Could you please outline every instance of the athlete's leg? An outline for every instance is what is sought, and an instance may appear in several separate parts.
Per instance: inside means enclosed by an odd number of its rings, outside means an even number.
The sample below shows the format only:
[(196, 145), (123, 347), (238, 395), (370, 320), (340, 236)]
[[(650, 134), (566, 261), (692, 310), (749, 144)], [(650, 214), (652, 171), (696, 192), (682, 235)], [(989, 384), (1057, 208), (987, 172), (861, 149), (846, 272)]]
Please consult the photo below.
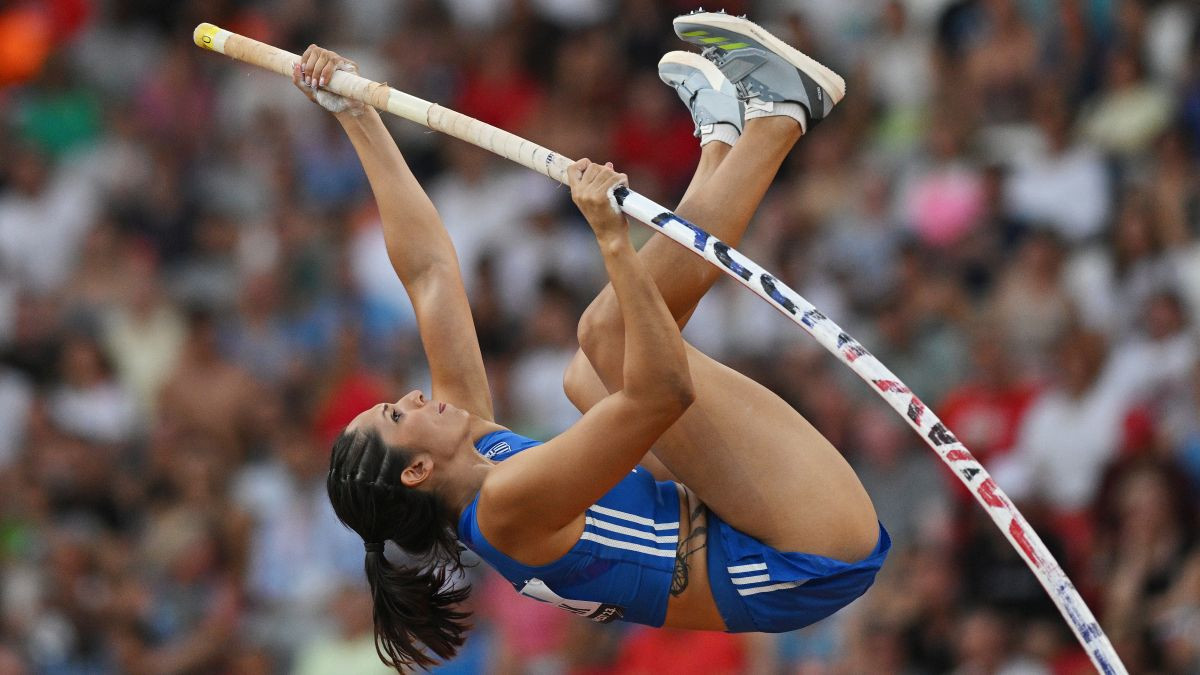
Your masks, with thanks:
[[(674, 86), (691, 109), (699, 134), (713, 132), (714, 127), (725, 127), (724, 140), (702, 139), (701, 158), (676, 214), (702, 225), (714, 236), (736, 247), (784, 158), (801, 135), (799, 124), (789, 118), (765, 117), (745, 125), (731, 85), (713, 65), (693, 54), (675, 53), (665, 56), (661, 65), (673, 69), (662, 77)], [(667, 306), (683, 327), (700, 299), (721, 273), (661, 233), (653, 236), (638, 254), (655, 279)], [(624, 334), (620, 312), (610, 284), (591, 302), (580, 322), (580, 336), (609, 337), (618, 340), (609, 351), (622, 354)], [(596, 375), (585, 372), (581, 349), (563, 383), (571, 400), (594, 401)], [(733, 147), (724, 141), (739, 139)], [(590, 408), (576, 404), (583, 412)]]
[[(732, 526), (779, 549), (813, 553), (848, 560), (864, 558), (873, 548), (879, 533), (875, 513), (867, 494), (844, 459), (806, 420), (766, 388), (689, 347), (689, 356), (697, 397), (695, 403), (655, 446), (654, 454), (702, 500)], [(765, 117), (748, 121), (744, 134), (702, 184), (695, 185), (678, 213), (732, 244), (739, 239), (784, 156), (800, 134), (799, 123), (787, 117)], [(642, 253), (674, 315), (683, 320), (718, 274), (709, 266), (665, 239), (647, 244)], [(622, 332), (602, 294), (587, 312), (580, 326), (581, 345), (607, 390), (621, 388)]]
[[(738, 244), (780, 166), (801, 134), (799, 125), (793, 119), (782, 117), (766, 117), (747, 121), (745, 132), (733, 147), (717, 142), (706, 145), (702, 152), (702, 164), (689, 187), (688, 193), (675, 211), (677, 215), (700, 226), (715, 237), (733, 246)], [(656, 234), (639, 250), (640, 259), (656, 280), (665, 302), (676, 318), (681, 320), (689, 315), (699, 300), (722, 273), (716, 268), (664, 235)], [(601, 322), (620, 317), (619, 310), (611, 287), (605, 287), (585, 312)], [(710, 157), (707, 168), (704, 160)]]

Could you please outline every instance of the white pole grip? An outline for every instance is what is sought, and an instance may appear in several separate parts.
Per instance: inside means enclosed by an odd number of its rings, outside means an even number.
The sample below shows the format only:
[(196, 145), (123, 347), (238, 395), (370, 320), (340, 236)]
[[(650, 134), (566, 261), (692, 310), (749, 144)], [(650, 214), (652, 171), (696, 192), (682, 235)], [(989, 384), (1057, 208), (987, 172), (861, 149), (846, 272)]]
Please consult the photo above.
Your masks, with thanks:
[[(324, 88), (334, 93), (359, 101), (488, 150), (565, 184), (567, 180), (566, 169), (573, 161), (516, 135), (475, 119), (349, 72), (335, 71)], [(200, 23), (193, 32), (194, 42), (201, 47), (288, 77), (292, 75), (294, 64), (300, 61), (300, 56), (287, 51), (220, 28), (210, 23)]]

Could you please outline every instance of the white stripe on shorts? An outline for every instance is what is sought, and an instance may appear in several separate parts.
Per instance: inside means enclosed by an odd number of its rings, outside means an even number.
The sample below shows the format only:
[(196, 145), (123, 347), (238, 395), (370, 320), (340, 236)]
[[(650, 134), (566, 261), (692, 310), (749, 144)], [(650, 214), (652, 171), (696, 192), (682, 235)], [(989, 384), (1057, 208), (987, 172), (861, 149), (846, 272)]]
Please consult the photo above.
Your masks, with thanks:
[(770, 580), (769, 574), (764, 574), (762, 575), (743, 577), (731, 577), (731, 581), (736, 585), (741, 585), (761, 582)]
[(735, 566), (727, 566), (727, 570), (730, 574), (734, 574), (755, 571), (766, 570), (768, 566), (764, 563), (759, 563), (757, 564), (750, 564)]
[(668, 523), (657, 523), (649, 518), (616, 510), (598, 505), (593, 505), (587, 508), (596, 513), (632, 522), (643, 525), (651, 526), (656, 530), (668, 530), (673, 529), (678, 530), (679, 526), (679, 521)]
[(589, 516), (585, 516), (585, 523), (598, 528), (659, 543), (671, 543), (673, 544), (678, 542), (678, 533), (670, 535), (654, 535), (644, 531), (610, 523)]
[(594, 541), (600, 544), (616, 548), (638, 552), (660, 557), (669, 557), (673, 558), (677, 555), (675, 549), (657, 549), (645, 545), (622, 541), (602, 536), (591, 532), (586, 531), (581, 535), (580, 539)]
[(739, 594), (743, 596), (747, 596), (765, 592), (769, 592), (779, 590), (797, 587), (804, 584), (807, 580), (784, 582), (776, 584), (745, 589), (737, 589)]

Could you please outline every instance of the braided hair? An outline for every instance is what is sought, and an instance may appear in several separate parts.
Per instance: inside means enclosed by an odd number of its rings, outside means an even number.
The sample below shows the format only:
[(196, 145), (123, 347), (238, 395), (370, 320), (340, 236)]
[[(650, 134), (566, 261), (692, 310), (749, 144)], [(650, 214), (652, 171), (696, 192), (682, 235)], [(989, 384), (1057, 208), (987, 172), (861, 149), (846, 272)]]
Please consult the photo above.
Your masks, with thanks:
[[(469, 613), (457, 608), (469, 595), (469, 586), (451, 587), (448, 581), (462, 569), (461, 550), (455, 534), (452, 512), (437, 495), (404, 486), (400, 477), (414, 454), (402, 448), (386, 446), (377, 430), (342, 432), (334, 443), (326, 486), (334, 510), (340, 521), (362, 537), (366, 547), (365, 570), (372, 594), (375, 642), (378, 655), (385, 664), (398, 670), (409, 666), (430, 667), (453, 657), (463, 642)], [(384, 555), (384, 542), (390, 540), (409, 553), (426, 559), (428, 563), (416, 566), (394, 565)]]

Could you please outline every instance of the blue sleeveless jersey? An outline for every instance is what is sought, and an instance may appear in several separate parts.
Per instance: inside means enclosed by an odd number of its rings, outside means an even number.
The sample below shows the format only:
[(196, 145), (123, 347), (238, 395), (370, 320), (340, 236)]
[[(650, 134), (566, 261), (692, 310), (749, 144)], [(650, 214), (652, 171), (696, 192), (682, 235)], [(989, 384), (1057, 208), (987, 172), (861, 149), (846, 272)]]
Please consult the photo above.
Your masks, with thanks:
[[(478, 494), (461, 514), (458, 524), (458, 538), (510, 582), (519, 593), (600, 622), (622, 620), (658, 627), (664, 623), (678, 540), (680, 508), (679, 494), (674, 482), (656, 482), (649, 472), (639, 466), (586, 511), (584, 531), (579, 541), (557, 561), (544, 566), (529, 566), (513, 560), (492, 546), (481, 533), (477, 521)], [(541, 443), (504, 430), (488, 434), (474, 443), (479, 454), (499, 462)]]

